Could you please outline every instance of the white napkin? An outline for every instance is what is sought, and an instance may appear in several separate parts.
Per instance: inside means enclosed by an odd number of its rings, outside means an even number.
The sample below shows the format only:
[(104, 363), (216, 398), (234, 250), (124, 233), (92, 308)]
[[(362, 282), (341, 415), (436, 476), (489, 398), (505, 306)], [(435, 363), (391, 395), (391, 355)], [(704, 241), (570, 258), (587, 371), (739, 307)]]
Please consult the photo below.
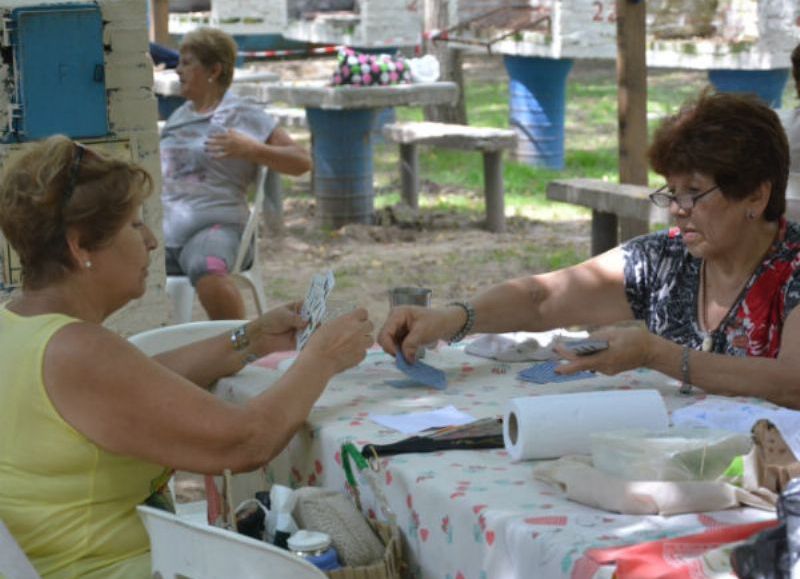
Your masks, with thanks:
[(543, 361), (557, 358), (553, 351), (553, 347), (556, 343), (585, 338), (589, 334), (585, 332), (570, 332), (563, 330), (556, 330), (548, 332), (517, 332), (498, 334), (486, 334), (470, 342), (465, 349), (466, 353), (505, 362)]

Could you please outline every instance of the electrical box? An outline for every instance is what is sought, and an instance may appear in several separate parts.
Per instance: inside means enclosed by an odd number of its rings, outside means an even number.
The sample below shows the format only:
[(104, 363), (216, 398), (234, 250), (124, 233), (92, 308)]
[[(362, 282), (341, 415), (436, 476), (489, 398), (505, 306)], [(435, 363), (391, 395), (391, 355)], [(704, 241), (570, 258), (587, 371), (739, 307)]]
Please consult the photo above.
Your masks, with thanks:
[(95, 4), (52, 4), (12, 9), (9, 25), (9, 38), (13, 52), (14, 75), (16, 90), (11, 130), (8, 141), (29, 141), (61, 133), (73, 138), (102, 137), (109, 133), (104, 71), (103, 23), (99, 6)]

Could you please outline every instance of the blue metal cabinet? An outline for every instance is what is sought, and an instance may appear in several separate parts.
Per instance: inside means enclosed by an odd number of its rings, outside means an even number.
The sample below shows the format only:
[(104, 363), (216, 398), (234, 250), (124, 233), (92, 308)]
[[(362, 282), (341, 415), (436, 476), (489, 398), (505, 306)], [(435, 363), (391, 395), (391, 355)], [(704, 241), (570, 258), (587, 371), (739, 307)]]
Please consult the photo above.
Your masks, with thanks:
[(105, 136), (109, 133), (104, 73), (103, 24), (99, 7), (95, 4), (52, 4), (14, 9), (11, 13), (11, 41), (13, 49), (16, 81), (16, 111), (14, 123), (14, 139), (21, 141), (33, 140), (59, 133), (75, 138)]

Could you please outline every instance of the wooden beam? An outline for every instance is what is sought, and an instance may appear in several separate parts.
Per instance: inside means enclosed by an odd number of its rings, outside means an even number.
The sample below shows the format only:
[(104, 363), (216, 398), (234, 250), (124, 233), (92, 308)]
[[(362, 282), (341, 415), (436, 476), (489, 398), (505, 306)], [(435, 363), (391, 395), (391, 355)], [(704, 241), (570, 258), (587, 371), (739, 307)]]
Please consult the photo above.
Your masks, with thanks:
[(158, 44), (165, 46), (170, 46), (169, 29), (169, 0), (151, 0), (150, 21), (150, 40)]
[[(648, 166), (646, 156), (648, 138), (647, 131), (647, 78), (646, 55), (646, 1), (616, 0), (617, 22), (617, 68), (618, 90), (619, 178), (620, 183), (647, 185)], [(623, 241), (632, 237), (648, 232), (648, 222), (632, 219), (620, 219), (620, 236)]]

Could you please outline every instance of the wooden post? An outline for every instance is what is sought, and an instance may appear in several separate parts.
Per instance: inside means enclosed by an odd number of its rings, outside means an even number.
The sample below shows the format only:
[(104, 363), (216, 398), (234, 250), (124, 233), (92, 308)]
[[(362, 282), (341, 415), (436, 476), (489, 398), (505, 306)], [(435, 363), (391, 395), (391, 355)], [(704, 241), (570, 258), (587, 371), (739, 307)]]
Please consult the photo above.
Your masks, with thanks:
[[(453, 105), (444, 104), (427, 106), (423, 108), (425, 120), (429, 121), (456, 124), (468, 124), (464, 93), (463, 63), (462, 50), (450, 48), (447, 42), (433, 42), (428, 39), (424, 39), (424, 53), (433, 55), (439, 60), (440, 68), (440, 80), (455, 82), (459, 88), (458, 101)], [(426, 32), (433, 30), (443, 30), (449, 27), (449, 0), (424, 0), (424, 28)]]
[(170, 46), (169, 29), (169, 0), (151, 0), (150, 23), (150, 32), (149, 36), (151, 41), (164, 46)]
[[(617, 36), (618, 121), (619, 159), (619, 183), (647, 185), (648, 166), (646, 157), (647, 143), (647, 76), (645, 30), (646, 2), (643, 0), (636, 2), (629, 0), (616, 0)], [(647, 221), (624, 218), (620, 220), (620, 236), (622, 241), (648, 232), (649, 226)]]

